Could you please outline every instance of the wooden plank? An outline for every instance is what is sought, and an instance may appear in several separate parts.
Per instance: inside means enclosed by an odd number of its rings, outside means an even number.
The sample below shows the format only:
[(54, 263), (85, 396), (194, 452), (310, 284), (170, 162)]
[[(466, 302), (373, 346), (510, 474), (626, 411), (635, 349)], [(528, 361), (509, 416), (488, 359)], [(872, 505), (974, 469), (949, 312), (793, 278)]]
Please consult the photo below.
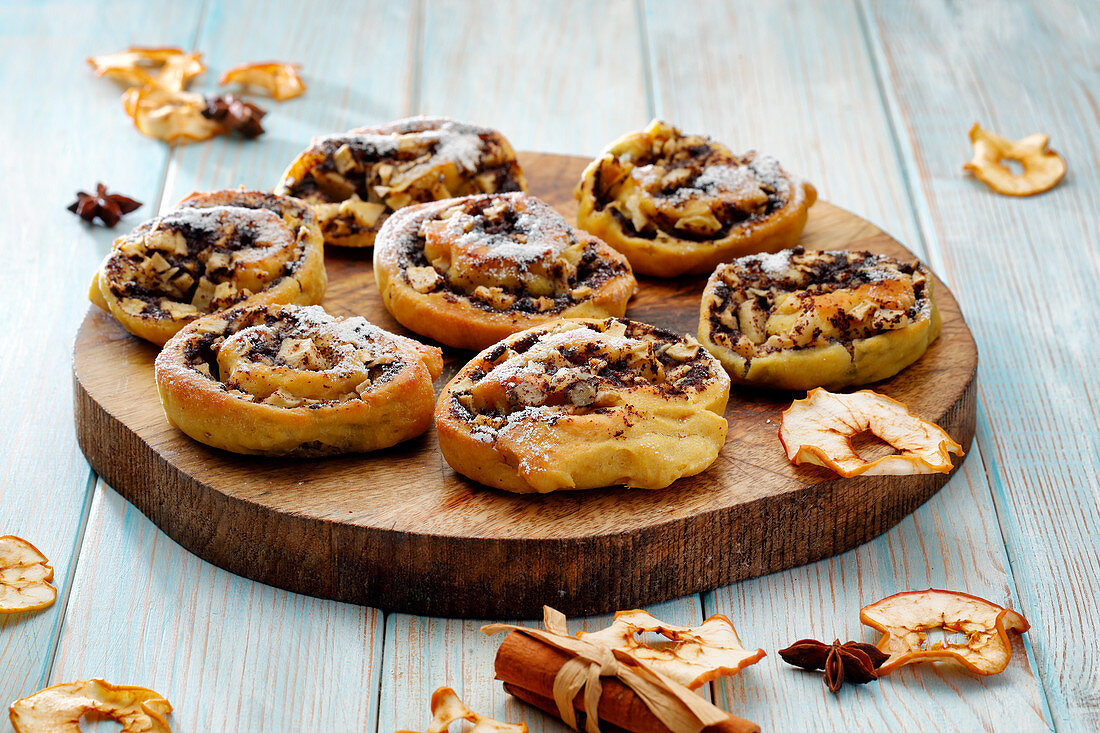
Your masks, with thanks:
[[(987, 684), (959, 675), (900, 672), (876, 687), (844, 693), (835, 701), (819, 682), (784, 666), (774, 652), (798, 638), (875, 638), (858, 624), (859, 607), (899, 590), (935, 586), (960, 587), (1018, 607), (979, 452), (974, 450), (957, 476), (938, 495), (887, 535), (841, 557), (732, 586), (704, 596), (706, 611), (728, 613), (747, 635), (751, 629), (772, 657), (721, 687), (722, 698), (741, 706), (741, 714), (771, 729), (881, 727), (926, 728), (931, 720), (947, 731), (988, 727), (1011, 716), (1021, 730), (1044, 729), (1042, 691), (1031, 675), (1021, 644), (1009, 674)], [(675, 9), (649, 4), (646, 14), (657, 112), (693, 130), (704, 130), (733, 145), (770, 151), (818, 184), (824, 198), (883, 222), (919, 252), (923, 250), (870, 57), (855, 7), (839, 4), (820, 6), (791, 2), (765, 3), (705, 4), (693, 25), (675, 22)], [(684, 53), (689, 44), (703, 52)]]
[[(1100, 194), (1092, 172), (1100, 165), (1096, 136), (1100, 84), (1092, 71), (1100, 41), (1100, 18), (1085, 5), (1069, 2), (995, 4), (988, 2), (959, 4), (933, 0), (917, 5), (899, 2), (865, 4), (870, 33), (890, 92), (889, 101), (918, 205), (921, 222), (940, 252), (944, 270), (957, 286), (983, 351), (979, 398), (986, 414), (978, 436), (1012, 566), (1019, 583), (1023, 609), (1034, 626), (1029, 635), (1056, 725), (1068, 731), (1100, 728), (1100, 704), (1095, 667), (1087, 653), (1100, 633), (1100, 609), (1094, 601), (1100, 591), (1100, 517), (1095, 490), (1100, 460), (1093, 400), (1100, 387), (1095, 361), (1099, 344), (1091, 324), (1100, 314), (1094, 288), (1098, 281), (1097, 222)], [(975, 120), (1011, 138), (1042, 131), (1068, 159), (1070, 176), (1053, 192), (1031, 199), (1002, 198), (962, 175), (961, 166), (971, 155), (965, 132)]]
[[(373, 730), (382, 616), (378, 611), (299, 596), (247, 581), (210, 566), (176, 546), (135, 509), (101, 483), (88, 524), (67, 623), (61, 634), (52, 680), (96, 674), (151, 686), (174, 702), (174, 723), (183, 730)], [(222, 71), (238, 63), (272, 59), (301, 62), (309, 89), (302, 98), (282, 103), (265, 100), (267, 135), (253, 142), (226, 137), (173, 151), (161, 208), (167, 209), (189, 192), (227, 186), (273, 187), (286, 164), (316, 135), (407, 113), (406, 91), (412, 68), (412, 13), (404, 7), (384, 3), (307, 6), (291, 2), (212, 3), (195, 46), (205, 52), (210, 71), (194, 87), (212, 92)], [(142, 140), (130, 131), (127, 144)], [(342, 694), (365, 689), (367, 694)]]
[(0, 117), (0, 165), (18, 184), (9, 186), (0, 200), (0, 252), (13, 286), (0, 291), (0, 329), (9, 336), (0, 368), (0, 453), (5, 457), (0, 467), (0, 534), (12, 533), (27, 538), (50, 558), (60, 592), (57, 602), (44, 612), (0, 617), (0, 702), (6, 703), (40, 688), (47, 678), (92, 492), (91, 472), (77, 448), (72, 427), (70, 352), (74, 332), (88, 305), (87, 280), (117, 232), (88, 226), (65, 210), (78, 189), (92, 190), (98, 179), (147, 203), (136, 216), (153, 210), (167, 158), (163, 146), (138, 136), (120, 106), (121, 89), (114, 82), (95, 78), (84, 59), (89, 55), (116, 51), (131, 43), (190, 45), (198, 20), (197, 7), (182, 3), (161, 9), (142, 2), (107, 2), (94, 4), (4, 3), (2, 41), (0, 45), (0, 83), (5, 91), (5, 114)]
[[(398, 730), (423, 730), (430, 718), (429, 703), (433, 691), (442, 686), (452, 687), (472, 709), (500, 720), (511, 722), (525, 721), (532, 733), (564, 733), (570, 729), (555, 719), (511, 697), (494, 678), (494, 658), (504, 635), (486, 636), (478, 629), (488, 621), (446, 619), (390, 614), (386, 620), (386, 641), (383, 659), (377, 730), (381, 733)], [(658, 619), (677, 624), (697, 624), (703, 619), (698, 596), (689, 596), (648, 608)], [(612, 615), (602, 615), (569, 622), (570, 632), (601, 629), (611, 622)], [(510, 622), (536, 626), (536, 621)]]
[[(423, 113), (441, 114), (488, 124), (504, 132), (518, 149), (593, 154), (622, 131), (645, 124), (648, 118), (639, 31), (632, 3), (620, 1), (604, 3), (565, 2), (467, 4), (454, 1), (426, 3), (422, 45), (424, 52), (416, 111)], [(377, 730), (381, 733), (401, 729), (422, 730), (428, 719), (430, 694), (439, 686), (450, 685), (475, 709), (505, 720), (526, 720), (533, 733), (563, 733), (570, 729), (507, 695), (493, 677), (493, 659), (501, 637), (486, 637), (478, 630), (483, 622), (439, 619), (393, 614), (388, 617)], [(675, 623), (693, 623), (703, 620), (697, 595), (649, 608), (652, 613)], [(607, 615), (572, 623), (571, 628), (598, 628), (610, 621)]]
[(446, 115), (492, 126), (502, 131), (518, 150), (592, 155), (624, 131), (644, 125), (649, 119), (640, 42), (634, 6), (629, 0), (606, 2), (509, 2), (469, 3), (458, 0), (427, 1), (425, 11), (421, 84), (416, 99), (418, 113)]
[(51, 683), (100, 676), (112, 681), (147, 686), (166, 696), (175, 707), (171, 720), (174, 731), (272, 730), (369, 730), (373, 725), (373, 696), (357, 692), (376, 689), (382, 638), (382, 615), (375, 610), (288, 593), (232, 575), (204, 562), (171, 541), (118, 494), (100, 482), (89, 520), (89, 526), (51, 679)]

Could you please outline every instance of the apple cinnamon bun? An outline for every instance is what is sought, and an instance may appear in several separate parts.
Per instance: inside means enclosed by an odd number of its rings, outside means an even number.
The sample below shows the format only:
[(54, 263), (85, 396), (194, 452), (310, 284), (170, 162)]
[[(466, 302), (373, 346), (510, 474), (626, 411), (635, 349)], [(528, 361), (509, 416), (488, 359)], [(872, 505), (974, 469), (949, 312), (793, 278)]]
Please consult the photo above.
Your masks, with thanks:
[(628, 134), (610, 144), (586, 169), (575, 193), (579, 203), (578, 225), (624, 253), (637, 273), (662, 277), (710, 272), (717, 264), (745, 254), (776, 251), (796, 244), (805, 225), (809, 208), (816, 199), (816, 188), (785, 171), (774, 158), (752, 151), (737, 156), (722, 144), (702, 135), (686, 135), (662, 121), (654, 121), (643, 131)]
[(729, 392), (729, 379), (717, 361), (695, 341), (647, 324), (616, 318), (600, 320), (561, 320), (514, 334), (477, 355), (444, 388), (436, 405), (435, 420), (441, 452), (452, 468), (471, 479), (493, 487), (523, 493), (622, 485), (660, 490), (680, 478), (704, 471), (715, 459), (725, 439), (727, 423), (723, 416)]
[(637, 284), (625, 258), (594, 236), (571, 227), (560, 214), (543, 201), (523, 193), (477, 195), (408, 207), (394, 214), (379, 233), (374, 252), (374, 272), (387, 309), (407, 328), (447, 345), (469, 349), (482, 349), (513, 333), (561, 317), (593, 317), (622, 316)]
[(228, 190), (193, 194), (182, 201), (176, 209), (143, 224), (116, 241), (94, 277), (89, 294), (91, 301), (111, 314), (131, 333), (160, 346), (194, 319), (237, 305), (273, 303), (316, 304), (323, 298), (327, 285), (321, 232), (309, 207), (294, 198), (256, 191)]
[(391, 213), (408, 205), (467, 195), (526, 190), (526, 181), (510, 142), (496, 130), (438, 117), (414, 117), (379, 126), (358, 128), (345, 133), (318, 138), (289, 165), (276, 192), (301, 198), (314, 207), (327, 244), (349, 247), (371, 247), (380, 228)]
[(419, 435), (430, 426), (434, 401), (433, 382), (443, 370), (440, 350), (382, 330), (361, 317), (341, 318), (330, 315), (319, 306), (272, 305), (240, 307), (198, 319), (169, 340), (155, 362), (155, 378), (168, 421), (197, 441), (236, 453), (271, 455), (316, 456), (380, 449)]
[(933, 277), (921, 263), (909, 263), (864, 251), (808, 251), (798, 247), (782, 252), (749, 256), (719, 266), (709, 279), (702, 298), (698, 340), (723, 363), (734, 382), (791, 390), (806, 390), (819, 386), (831, 390), (865, 384), (891, 377), (918, 359), (939, 334), (942, 319), (933, 297)]

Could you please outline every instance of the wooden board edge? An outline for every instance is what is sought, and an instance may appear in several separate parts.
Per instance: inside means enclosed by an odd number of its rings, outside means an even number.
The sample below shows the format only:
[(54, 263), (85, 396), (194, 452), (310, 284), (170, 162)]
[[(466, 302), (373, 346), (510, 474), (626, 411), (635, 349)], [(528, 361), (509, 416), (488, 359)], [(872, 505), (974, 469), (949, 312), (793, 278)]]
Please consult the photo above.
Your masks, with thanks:
[[(808, 542), (796, 528), (783, 537), (761, 536), (762, 525), (736, 516), (752, 513), (755, 501), (632, 532), (588, 538), (519, 540), (445, 537), (340, 525), (331, 521), (284, 514), (261, 516), (252, 503), (228, 496), (178, 472), (146, 442), (98, 404), (83, 387), (73, 359), (74, 415), (78, 443), (95, 471), (177, 543), (204, 560), (244, 577), (294, 592), (405, 613), (466, 618), (538, 618), (545, 603), (571, 615), (588, 615), (650, 604), (719, 587), (840, 554), (886, 532), (931, 497), (951, 478), (947, 475), (897, 477), (905, 487), (868, 517), (837, 513), (831, 542)], [(859, 478), (828, 481), (769, 498), (793, 528), (811, 525), (808, 512), (828, 517), (834, 490), (843, 480), (851, 483), (844, 489), (859, 492), (865, 480)], [(973, 377), (940, 424), (969, 452), (975, 435), (976, 381)], [(495, 569), (524, 561), (529, 584), (521, 588), (501, 588)], [(328, 568), (303, 563), (305, 543), (315, 543), (320, 534), (331, 548)], [(452, 568), (492, 567), (493, 574), (455, 582)], [(715, 523), (728, 523), (734, 547), (714, 548)], [(662, 556), (671, 547), (684, 556), (687, 571), (670, 572), (675, 560)], [(598, 577), (578, 573), (590, 557), (600, 557)], [(247, 534), (223, 530), (218, 520), (247, 516), (225, 524), (248, 528)]]

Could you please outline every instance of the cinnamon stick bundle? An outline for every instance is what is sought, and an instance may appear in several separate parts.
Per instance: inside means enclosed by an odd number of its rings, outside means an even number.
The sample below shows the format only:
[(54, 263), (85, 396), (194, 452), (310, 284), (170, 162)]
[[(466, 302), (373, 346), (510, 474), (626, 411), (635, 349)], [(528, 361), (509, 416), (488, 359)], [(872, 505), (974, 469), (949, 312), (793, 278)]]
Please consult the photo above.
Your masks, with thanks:
[[(507, 692), (555, 717), (560, 717), (553, 695), (554, 681), (560, 669), (572, 656), (568, 653), (521, 632), (513, 631), (506, 636), (497, 653), (495, 661), (496, 678), (503, 682)], [(637, 694), (615, 677), (601, 677), (602, 691), (597, 709), (601, 729), (613, 733), (674, 733), (656, 717)], [(730, 714), (728, 720), (705, 727), (702, 733), (755, 733), (760, 731), (759, 725)], [(572, 706), (583, 715), (584, 703), (582, 690), (574, 698)]]

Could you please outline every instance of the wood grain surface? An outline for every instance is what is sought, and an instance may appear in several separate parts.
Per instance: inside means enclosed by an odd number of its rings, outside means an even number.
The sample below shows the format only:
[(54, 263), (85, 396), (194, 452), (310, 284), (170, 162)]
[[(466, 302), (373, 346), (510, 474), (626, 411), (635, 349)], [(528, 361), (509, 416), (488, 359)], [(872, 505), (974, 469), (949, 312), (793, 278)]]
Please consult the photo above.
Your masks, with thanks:
[[(1054, 725), (1065, 730), (1100, 730), (1100, 672), (1095, 653), (1100, 623), (1100, 537), (1100, 446), (1096, 401), (1100, 391), (1100, 335), (1090, 325), (1100, 317), (1097, 287), (1100, 282), (1100, 137), (1100, 78), (1096, 64), (1100, 27), (1096, 3), (1067, 1), (957, 4), (944, 0), (917, 2), (866, 3), (865, 12), (896, 129), (905, 131), (900, 147), (920, 223), (934, 251), (932, 264), (960, 290), (966, 313), (982, 308), (973, 326), (983, 352), (978, 440), (1004, 542), (1033, 630), (1026, 640), (1035, 650), (1036, 668), (1046, 687)], [(1025, 199), (999, 196), (958, 171), (971, 152), (963, 131), (976, 121), (1012, 139), (1044, 132), (1069, 164), (1067, 178), (1049, 193)]]
[[(423, 111), (495, 125), (519, 148), (587, 155), (656, 115), (740, 147), (767, 150), (816, 183), (826, 199), (875, 222), (925, 259), (958, 295), (980, 349), (977, 438), (964, 465), (940, 492), (884, 535), (847, 553), (650, 609), (683, 623), (720, 611), (733, 618), (746, 644), (767, 648), (769, 657), (715, 690), (717, 700), (771, 730), (1095, 731), (1100, 725), (1096, 653), (1100, 531), (1095, 403), (1096, 305), (1100, 151), (1096, 143), (1100, 81), (1094, 62), (1100, 19), (1086, 0), (897, 0), (759, 1), (535, 0), (530, 2), (211, 0), (173, 5), (136, 0), (0, 2), (3, 160), (20, 182), (0, 197), (0, 250), (14, 286), (0, 289), (0, 326), (17, 336), (0, 355), (0, 523), (36, 542), (57, 567), (58, 603), (41, 613), (0, 618), (0, 704), (49, 684), (98, 673), (119, 682), (151, 684), (173, 702), (172, 730), (306, 731), (423, 729), (431, 690), (449, 681), (482, 710), (546, 733), (568, 729), (503, 695), (488, 673), (495, 648), (472, 621), (430, 619), (311, 599), (235, 577), (184, 552), (83, 463), (71, 428), (69, 348), (87, 309), (85, 279), (117, 233), (85, 225), (62, 210), (75, 191), (101, 180), (147, 203), (122, 229), (198, 190), (237, 185), (265, 187), (312, 136)], [(926, 666), (902, 670), (873, 685), (829, 695), (816, 675), (786, 668), (773, 651), (804, 635), (874, 639), (856, 620), (857, 607), (894, 591), (931, 586), (963, 588), (1022, 610), (1034, 624), (1005, 674), (979, 680)], [(117, 85), (91, 76), (82, 59), (132, 44), (199, 48), (211, 69), (192, 88), (215, 93), (221, 72), (243, 61), (274, 59), (302, 62), (308, 94), (268, 108), (267, 134), (254, 142), (226, 138), (173, 150), (139, 135), (121, 112)], [(1012, 136), (1043, 130), (1069, 162), (1070, 174), (1053, 192), (1027, 200), (999, 198), (962, 174), (968, 126), (975, 121)]]
[[(778, 414), (789, 405), (791, 395), (736, 388), (726, 414), (730, 424), (726, 448), (711, 468), (660, 493), (614, 489), (526, 497), (484, 488), (452, 472), (440, 457), (433, 432), (384, 452), (323, 460), (256, 459), (213, 450), (191, 440), (165, 423), (152, 380), (151, 362), (156, 349), (126, 334), (111, 318), (93, 308), (77, 337), (74, 356), (77, 438), (95, 469), (178, 542), (215, 564), (251, 578), (298, 592), (434, 616), (535, 617), (548, 600), (571, 614), (597, 613), (659, 601), (804, 563), (844, 551), (888, 529), (943, 485), (946, 475), (836, 479), (823, 470), (790, 466), (776, 437)], [(939, 282), (935, 292), (945, 323), (940, 337), (918, 363), (877, 387), (939, 424), (966, 447), (973, 435), (973, 383), (978, 355), (951, 294)], [(325, 302), (330, 312), (362, 315), (385, 328), (406, 333), (383, 309), (366, 253), (330, 250), (326, 258), (331, 283)], [(643, 281), (627, 312), (630, 317), (682, 333), (695, 331), (703, 277)], [(911, 259), (907, 250), (866, 221), (823, 202), (815, 206), (801, 242), (810, 249), (861, 248)], [(521, 158), (534, 192), (574, 218), (571, 192), (586, 159), (527, 153)], [(444, 381), (470, 357), (468, 352), (447, 350)]]
[[(645, 15), (657, 114), (740, 145), (771, 151), (815, 182), (825, 198), (879, 223), (927, 261), (952, 285), (951, 272), (943, 272), (917, 224), (870, 47), (865, 43), (860, 8), (844, 3), (806, 3), (795, 0), (734, 4), (718, 1), (697, 4), (692, 24), (680, 23), (680, 9), (662, 2), (646, 2)], [(936, 587), (963, 589), (1019, 610), (1021, 603), (992, 503), (992, 493), (977, 440), (964, 465), (938, 494), (878, 539), (831, 559), (720, 588), (703, 595), (704, 614), (725, 613), (767, 650), (778, 649), (804, 636), (875, 641), (877, 637), (859, 624), (857, 610), (869, 602), (906, 589)], [(887, 682), (856, 694), (832, 696), (782, 664), (763, 662), (746, 674), (716, 683), (718, 697), (770, 730), (1046, 730), (1045, 701), (1026, 636), (1010, 669), (998, 677), (976, 680), (967, 676), (900, 669)], [(984, 305), (963, 301), (969, 321)], [(798, 705), (790, 705), (791, 685), (799, 685)], [(988, 364), (983, 347), (978, 385)], [(699, 49), (689, 54), (682, 50), (690, 41)]]

